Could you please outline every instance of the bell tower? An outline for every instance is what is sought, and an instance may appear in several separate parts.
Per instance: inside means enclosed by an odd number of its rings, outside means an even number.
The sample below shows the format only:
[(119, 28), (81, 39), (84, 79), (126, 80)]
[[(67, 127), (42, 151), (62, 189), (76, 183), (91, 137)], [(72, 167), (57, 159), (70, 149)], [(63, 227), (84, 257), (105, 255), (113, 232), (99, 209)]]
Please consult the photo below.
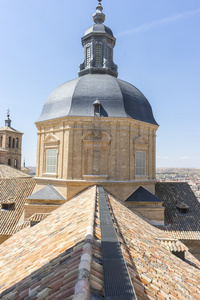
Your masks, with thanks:
[(22, 137), (23, 133), (19, 131), (18, 131), (12, 127), (11, 126), (10, 112), (8, 109), (7, 114), (7, 118), (5, 121), (5, 126), (0, 128), (0, 163), (8, 165), (12, 167), (20, 170), (21, 168), (21, 162), (22, 142)]

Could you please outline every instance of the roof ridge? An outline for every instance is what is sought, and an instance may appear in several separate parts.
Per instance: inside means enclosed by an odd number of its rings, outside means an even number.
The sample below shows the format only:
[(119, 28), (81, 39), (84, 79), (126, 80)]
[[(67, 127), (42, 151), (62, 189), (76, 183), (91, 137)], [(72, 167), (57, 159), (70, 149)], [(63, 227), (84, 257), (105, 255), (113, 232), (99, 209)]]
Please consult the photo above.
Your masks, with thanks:
[[(91, 211), (90, 215), (88, 219), (88, 224), (85, 237), (85, 240), (78, 270), (78, 274), (76, 283), (74, 289), (74, 295), (73, 299), (76, 300), (80, 299), (85, 300), (89, 299), (90, 287), (90, 283), (89, 281), (91, 268), (92, 258), (92, 248), (94, 237), (94, 233), (95, 211), (95, 207), (97, 194), (96, 195), (91, 207)], [(96, 193), (97, 193), (97, 188), (95, 185)]]
[(113, 222), (107, 201), (108, 201), (105, 196), (104, 189), (103, 187), (99, 187), (99, 196), (100, 218), (101, 237), (102, 247), (102, 251), (103, 269), (105, 285), (104, 284), (105, 296), (106, 299), (128, 299), (133, 300), (137, 299), (135, 291), (126, 265), (124, 256), (121, 247)]

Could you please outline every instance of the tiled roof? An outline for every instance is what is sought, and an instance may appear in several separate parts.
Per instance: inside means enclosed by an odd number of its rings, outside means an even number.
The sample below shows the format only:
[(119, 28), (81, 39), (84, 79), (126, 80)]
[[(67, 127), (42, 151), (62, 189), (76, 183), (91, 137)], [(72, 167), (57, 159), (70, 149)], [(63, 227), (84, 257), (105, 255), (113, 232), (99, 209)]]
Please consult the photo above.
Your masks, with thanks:
[(0, 164), (0, 178), (30, 178), (31, 176), (26, 174), (15, 168), (13, 168), (10, 166), (2, 164)]
[[(27, 197), (31, 194), (35, 186), (35, 180), (30, 178), (28, 179), (0, 179), (0, 235), (12, 235), (14, 232), (22, 214), (24, 209), (24, 205)], [(7, 210), (1, 210), (2, 206), (2, 203), (14, 203), (10, 209), (11, 210), (5, 211)]]
[[(67, 299), (82, 300), (89, 296), (89, 291), (96, 296), (90, 299), (104, 299), (103, 276), (101, 245), (101, 234), (98, 197), (96, 200), (96, 187), (91, 187), (64, 204), (53, 212), (40, 223), (33, 227), (24, 229), (12, 236), (0, 246), (0, 298), (8, 300), (27, 299), (41, 299), (52, 300)], [(191, 254), (187, 253), (185, 262), (173, 255), (161, 239), (169, 239), (169, 235), (152, 226), (124, 206), (109, 193), (107, 197), (111, 213), (122, 250), (138, 300), (167, 299), (175, 300), (200, 299), (200, 262), (194, 258)]]
[(29, 220), (29, 221), (38, 222), (39, 222), (45, 219), (46, 217), (50, 215), (50, 213), (36, 213), (30, 217)]
[(31, 216), (28, 220), (29, 221), (25, 221), (21, 224), (18, 224), (15, 229), (13, 233), (15, 233), (27, 227), (29, 227), (33, 226), (37, 224), (43, 220), (48, 216), (51, 214), (49, 213), (35, 213), (35, 214)]
[[(180, 239), (191, 240), (200, 240), (200, 204), (197, 199), (190, 187), (187, 183), (181, 182), (166, 182), (168, 183), (161, 182), (157, 182), (156, 185), (156, 192), (159, 198), (164, 201), (165, 211), (165, 226), (157, 226), (157, 227), (170, 233), (172, 237)], [(181, 213), (179, 208), (187, 208), (186, 213)]]
[(17, 225), (13, 233), (13, 234), (27, 227), (30, 227), (30, 221), (25, 221), (21, 224)]
[[(200, 299), (200, 262), (193, 257), (189, 252), (186, 256), (187, 258), (186, 262), (185, 262), (178, 258), (170, 252), (160, 239), (165, 238), (166, 240), (169, 236), (151, 225), (129, 210), (120, 204), (115, 198), (108, 194), (111, 208), (113, 212), (113, 217), (124, 254), (124, 255), (129, 271), (138, 299), (178, 299), (182, 300), (189, 299)], [(190, 265), (189, 262), (195, 262), (196, 267)]]
[(161, 243), (163, 245), (170, 251), (173, 252), (181, 252), (188, 251), (188, 249), (183, 243), (178, 240), (170, 238), (163, 238), (161, 239), (162, 238), (158, 239)]
[[(102, 267), (98, 260), (101, 255), (99, 242), (96, 239), (92, 245), (94, 235), (93, 230), (95, 206), (96, 187), (92, 187), (71, 200), (64, 204), (39, 224), (33, 227), (24, 229), (13, 236), (1, 245), (0, 249), (1, 253), (0, 264), (0, 298), (8, 300), (24, 299), (29, 296), (27, 299), (44, 299), (48, 300), (55, 299), (71, 299), (74, 294), (80, 299), (84, 299), (84, 293), (88, 294), (89, 290), (97, 294), (102, 292)], [(90, 282), (87, 280), (90, 273)]]

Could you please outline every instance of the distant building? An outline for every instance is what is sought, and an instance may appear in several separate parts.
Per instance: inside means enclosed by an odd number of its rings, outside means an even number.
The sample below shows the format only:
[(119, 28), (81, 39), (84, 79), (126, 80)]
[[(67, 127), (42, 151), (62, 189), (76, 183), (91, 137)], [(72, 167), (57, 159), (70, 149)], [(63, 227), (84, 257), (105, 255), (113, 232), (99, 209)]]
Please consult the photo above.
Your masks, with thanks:
[(11, 127), (11, 121), (10, 116), (8, 110), (7, 118), (5, 121), (5, 126), (0, 128), (0, 163), (3, 164), (7, 165), (20, 170), (21, 168), (21, 163), (22, 143), (22, 137), (23, 133)]
[(30, 172), (31, 170), (25, 166), (25, 161), (24, 159), (23, 167), (21, 169), (22, 172), (26, 174), (30, 175)]

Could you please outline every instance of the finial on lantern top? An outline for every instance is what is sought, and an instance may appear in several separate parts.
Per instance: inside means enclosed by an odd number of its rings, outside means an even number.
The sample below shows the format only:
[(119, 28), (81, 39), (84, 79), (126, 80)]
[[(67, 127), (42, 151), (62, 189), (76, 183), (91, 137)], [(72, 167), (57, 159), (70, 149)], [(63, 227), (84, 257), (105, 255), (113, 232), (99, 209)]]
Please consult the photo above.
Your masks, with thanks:
[(103, 8), (101, 5), (101, 1), (103, 0), (98, 0), (98, 5), (97, 5), (95, 14), (93, 14), (93, 19), (96, 24), (102, 24), (105, 20), (105, 14), (102, 12)]
[(8, 108), (7, 113), (7, 118), (9, 118), (10, 114), (10, 110)]

